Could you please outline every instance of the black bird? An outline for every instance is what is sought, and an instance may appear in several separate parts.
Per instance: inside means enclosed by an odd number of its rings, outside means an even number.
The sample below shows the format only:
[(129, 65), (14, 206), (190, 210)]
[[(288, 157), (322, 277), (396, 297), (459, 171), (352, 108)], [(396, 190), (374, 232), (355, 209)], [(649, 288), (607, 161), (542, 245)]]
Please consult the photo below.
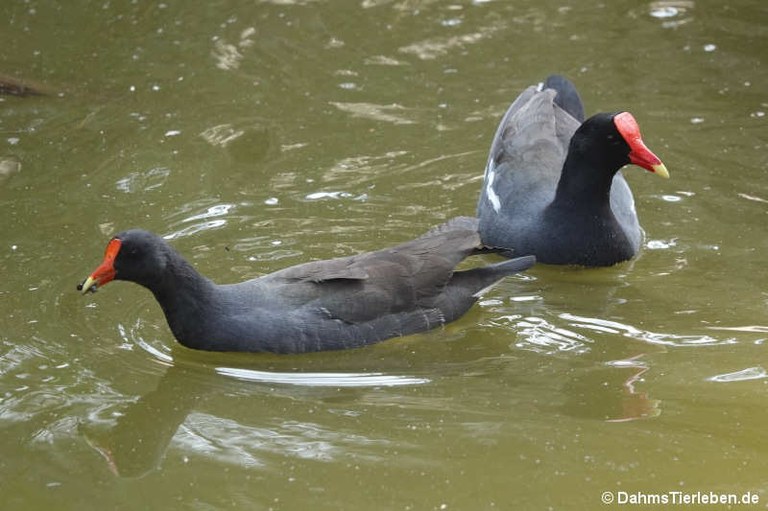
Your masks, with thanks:
[(77, 288), (85, 294), (114, 280), (132, 281), (150, 290), (161, 305), (173, 334), (180, 343), (190, 348), (215, 351), (238, 351), (295, 353), (353, 348), (438, 327), (458, 318), (474, 304), (481, 293), (504, 277), (534, 265), (535, 257), (524, 257), (457, 272), (454, 267), (470, 255), (495, 251), (482, 245), (477, 231), (463, 226), (466, 219), (457, 219), (434, 229), (420, 238), (386, 249), (343, 258), (312, 262), (291, 267), (243, 283), (219, 285), (201, 275), (161, 237), (143, 230), (129, 230), (118, 234), (108, 243), (103, 263)]
[(623, 166), (632, 163), (666, 178), (670, 175), (661, 160), (644, 145), (637, 122), (629, 112), (599, 113), (584, 121), (584, 108), (574, 85), (564, 77), (553, 74), (542, 84), (529, 87), (513, 102), (502, 119), (492, 143), (477, 211), (482, 242), (490, 246), (512, 249), (516, 255), (535, 255), (539, 263), (607, 266), (632, 258), (639, 250), (642, 240), (642, 231), (638, 220), (632, 193), (620, 170)]

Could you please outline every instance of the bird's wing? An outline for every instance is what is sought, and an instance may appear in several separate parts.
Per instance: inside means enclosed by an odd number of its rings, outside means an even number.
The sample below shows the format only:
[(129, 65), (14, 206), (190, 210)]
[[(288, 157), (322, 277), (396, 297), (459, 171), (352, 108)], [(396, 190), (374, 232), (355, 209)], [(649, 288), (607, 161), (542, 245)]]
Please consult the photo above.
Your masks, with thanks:
[(364, 267), (358, 264), (355, 264), (354, 257), (341, 258), (311, 262), (287, 268), (276, 273), (283, 279), (302, 282), (313, 282), (317, 283), (330, 280), (346, 279), (351, 280), (366, 280), (369, 276)]
[(531, 86), (517, 98), (501, 121), (492, 144), (486, 168), (480, 206), (485, 200), (497, 214), (503, 210), (525, 212), (528, 205), (546, 204), (551, 200), (562, 170), (571, 137), (580, 123), (554, 102), (556, 91), (552, 89), (537, 90)]
[(339, 259), (313, 262), (289, 268), (271, 275), (271, 279), (280, 279), (282, 297), (305, 297), (304, 305), (319, 310), (327, 317), (353, 323), (369, 321), (379, 316), (390, 314), (409, 313), (421, 309), (441, 292), (452, 276), (456, 265), (480, 247), (479, 237), (475, 230), (458, 229), (434, 233), (390, 248)]

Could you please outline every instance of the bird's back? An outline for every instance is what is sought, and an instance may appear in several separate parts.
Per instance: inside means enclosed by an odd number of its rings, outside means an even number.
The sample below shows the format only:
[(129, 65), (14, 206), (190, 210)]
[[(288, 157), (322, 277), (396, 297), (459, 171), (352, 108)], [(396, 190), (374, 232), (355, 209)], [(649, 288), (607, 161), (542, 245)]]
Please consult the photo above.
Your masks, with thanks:
[(541, 221), (542, 209), (553, 200), (571, 137), (580, 123), (555, 102), (556, 91), (552, 89), (542, 89), (532, 86), (522, 93), (510, 107), (501, 122), (492, 143), (485, 171), (484, 181), (478, 206), (478, 214), (483, 241), (490, 245), (496, 245), (511, 236), (510, 229), (518, 230), (522, 236), (526, 230), (535, 228)]
[(301, 352), (355, 347), (396, 336), (406, 335), (440, 326), (462, 315), (477, 299), (476, 293), (504, 276), (531, 266), (533, 261), (521, 262), (515, 267), (509, 265), (454, 280), (456, 267), (465, 257), (483, 250), (477, 230), (458, 227), (434, 230), (422, 237), (391, 248), (344, 258), (306, 263), (285, 269), (248, 282), (220, 287), (230, 317), (217, 323), (219, 329), (232, 339), (259, 336), (256, 344), (269, 347), (270, 351)]
[[(551, 75), (541, 85), (529, 87), (513, 102), (502, 119), (492, 142), (477, 210), (482, 241), (489, 245), (513, 249), (517, 255), (535, 254), (545, 261), (544, 252), (568, 252), (567, 241), (554, 239), (568, 226), (550, 224), (544, 212), (554, 199), (571, 139), (584, 119), (584, 108), (575, 86), (563, 76)], [(614, 177), (610, 195), (611, 210), (633, 246), (638, 247), (640, 243), (640, 231), (631, 191), (620, 171)]]

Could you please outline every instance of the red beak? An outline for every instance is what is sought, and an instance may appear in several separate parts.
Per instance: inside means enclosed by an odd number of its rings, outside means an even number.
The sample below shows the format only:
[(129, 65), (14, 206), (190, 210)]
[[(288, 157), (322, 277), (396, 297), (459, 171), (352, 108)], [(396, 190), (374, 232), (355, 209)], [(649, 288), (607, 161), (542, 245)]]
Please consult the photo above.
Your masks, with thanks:
[(618, 131), (630, 147), (629, 159), (631, 163), (639, 166), (664, 178), (669, 178), (669, 173), (665, 166), (661, 161), (644, 143), (641, 137), (639, 127), (633, 116), (628, 112), (623, 112), (614, 116), (614, 123)]
[(83, 295), (89, 291), (95, 292), (97, 288), (107, 284), (115, 278), (116, 272), (114, 268), (114, 262), (120, 249), (121, 241), (114, 237), (108, 244), (105, 253), (104, 260), (83, 283), (78, 286), (78, 290), (82, 290)]

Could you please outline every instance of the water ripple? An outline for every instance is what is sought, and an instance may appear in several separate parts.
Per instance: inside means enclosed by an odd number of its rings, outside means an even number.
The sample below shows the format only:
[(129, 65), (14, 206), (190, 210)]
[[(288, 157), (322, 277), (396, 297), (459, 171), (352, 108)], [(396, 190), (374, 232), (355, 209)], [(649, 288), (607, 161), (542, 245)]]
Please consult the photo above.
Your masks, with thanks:
[(413, 124), (416, 122), (403, 116), (409, 110), (400, 104), (382, 105), (370, 103), (331, 102), (329, 103), (342, 111), (350, 114), (354, 117), (392, 123), (398, 125)]
[(374, 155), (361, 155), (345, 157), (337, 161), (322, 174), (323, 182), (328, 183), (335, 182), (344, 183), (344, 186), (349, 186), (373, 183), (381, 176), (382, 172), (391, 173), (398, 170), (406, 170), (406, 166), (401, 161), (403, 156), (410, 154), (405, 151), (388, 151), (382, 154)]
[(399, 52), (406, 54), (414, 55), (422, 60), (432, 60), (446, 55), (454, 51), (461, 51), (490, 37), (496, 33), (507, 27), (502, 23), (493, 23), (483, 27), (476, 31), (463, 34), (443, 37), (438, 37), (424, 40), (399, 48)]
[[(377, 387), (388, 387), (429, 384), (431, 379), (422, 377), (402, 375), (391, 375), (379, 372), (284, 372), (264, 371), (244, 368), (224, 367), (217, 367), (213, 369), (217, 374), (241, 381), (312, 387), (352, 387), (356, 388)], [(136, 345), (148, 353), (156, 360), (164, 365), (170, 365), (175, 361), (167, 349), (159, 348), (145, 341), (137, 331), (141, 325), (138, 321), (128, 332), (123, 326), (120, 330), (123, 339)]]
[(589, 350), (588, 344), (592, 344), (592, 340), (584, 336), (553, 324), (541, 318), (535, 317), (527, 317), (517, 320), (516, 325), (520, 329), (519, 334), (523, 339), (514, 345), (519, 348), (546, 354), (552, 354), (558, 352), (564, 352), (583, 353)]
[(309, 372), (299, 373), (271, 372), (240, 368), (218, 367), (214, 370), (219, 374), (244, 381), (316, 387), (385, 387), (409, 385), (417, 385), (429, 383), (430, 379), (410, 376), (390, 375), (380, 373), (355, 373)]
[(649, 4), (649, 13), (651, 17), (662, 20), (662, 28), (675, 28), (692, 21), (692, 16), (686, 12), (693, 9), (695, 3), (691, 0), (661, 0), (652, 2)]
[(768, 372), (762, 367), (756, 366), (754, 367), (750, 367), (739, 371), (721, 374), (713, 376), (706, 379), (714, 382), (725, 383), (743, 381), (755, 380), (768, 378)]
[(163, 186), (171, 173), (171, 169), (164, 167), (155, 167), (142, 172), (131, 172), (126, 176), (118, 179), (115, 185), (117, 189), (125, 193), (148, 192), (159, 188)]
[(203, 222), (201, 222), (175, 231), (164, 236), (163, 237), (167, 240), (171, 240), (187, 236), (190, 236), (202, 231), (209, 230), (221, 227), (226, 224), (226, 220), (222, 219)]
[(222, 216), (226, 215), (236, 206), (233, 204), (226, 204), (218, 204), (207, 208), (207, 210), (201, 213), (185, 218), (182, 222), (188, 222)]
[(242, 424), (233, 420), (200, 413), (191, 413), (173, 440), (184, 452), (194, 452), (236, 465), (257, 466), (265, 465), (262, 457), (266, 454), (288, 455), (295, 458), (328, 461), (354, 453), (356, 457), (376, 459), (379, 457), (369, 452), (365, 448), (372, 445), (389, 444), (387, 440), (373, 439), (365, 436), (332, 430), (310, 422), (290, 421), (271, 427), (256, 427)]
[(192, 224), (174, 231), (164, 236), (165, 239), (169, 240), (192, 235), (202, 231), (218, 228), (227, 224), (227, 218), (219, 218), (229, 215), (236, 206), (230, 203), (223, 203), (209, 206), (203, 211), (186, 217), (175, 223), (180, 224)]
[(232, 124), (228, 123), (217, 125), (206, 129), (200, 133), (201, 137), (212, 145), (215, 146), (225, 147), (245, 134), (245, 130), (234, 128)]
[(574, 315), (569, 313), (559, 314), (560, 318), (571, 322), (571, 326), (596, 332), (614, 334), (649, 343), (680, 347), (687, 346), (700, 346), (705, 345), (709, 346), (733, 344), (737, 342), (735, 338), (718, 339), (708, 335), (685, 335), (647, 331), (615, 321)]

